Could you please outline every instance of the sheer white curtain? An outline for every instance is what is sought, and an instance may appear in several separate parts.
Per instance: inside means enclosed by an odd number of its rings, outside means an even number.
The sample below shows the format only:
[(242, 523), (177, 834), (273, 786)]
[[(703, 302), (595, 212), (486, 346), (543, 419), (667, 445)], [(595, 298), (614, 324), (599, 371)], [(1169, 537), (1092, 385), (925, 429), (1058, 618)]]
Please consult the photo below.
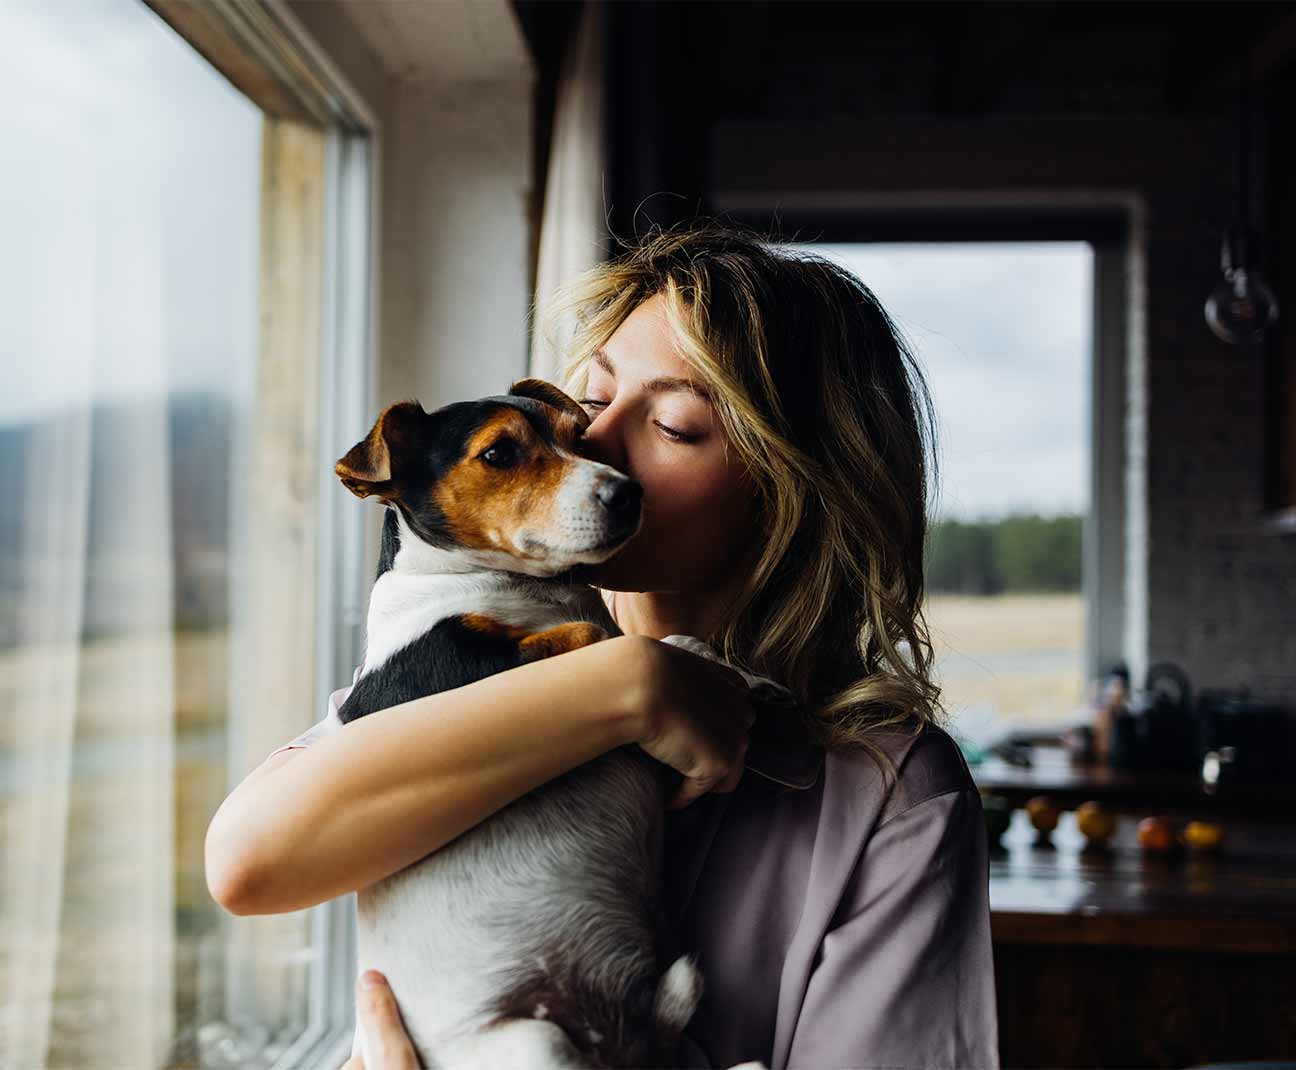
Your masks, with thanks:
[[(317, 383), (309, 371), (310, 336), (258, 338), (259, 260), (292, 240), (261, 240), (263, 116), (143, 5), (125, 0), (47, 4), (17, 0), (0, 12), (0, 198), (6, 217), (0, 252), (0, 349), (5, 369), (0, 418), (0, 1067), (28, 1070), (143, 1070), (181, 1064), (258, 1066), (302, 1032), (312, 947), (307, 915), (258, 920), (237, 931), (207, 895), (202, 867), (202, 835), (230, 780), (316, 716), (314, 662)], [(319, 288), (319, 249), (279, 261), (284, 285)], [(321, 135), (298, 139), (318, 158)], [(311, 187), (294, 175), (294, 196)]]
[[(542, 312), (558, 287), (605, 259), (607, 234), (604, 189), (605, 171), (603, 77), (603, 4), (586, 2), (574, 38), (568, 48), (559, 81), (547, 174), (540, 236), (536, 291), (536, 308)], [(532, 336), (530, 371), (533, 376), (554, 380), (562, 353), (574, 327), (570, 320), (557, 323), (554, 349), (537, 329)]]
[(121, 198), (107, 173), (115, 166), (90, 141), (73, 142), (57, 160), (34, 164), (42, 180), (25, 189), (27, 210), (47, 225), (4, 254), (7, 274), (22, 272), (30, 346), (17, 354), (58, 397), (26, 398), (28, 421), (11, 411), (6, 466), (17, 484), (2, 506), (14, 512), (6, 554), (4, 677), (5, 712), (4, 869), (0, 892), (6, 934), (4, 1020), (0, 1064), (40, 1068), (49, 1059), (87, 1067), (163, 1065), (174, 1029), (174, 894), (174, 578), (167, 361), (164, 345), (164, 247), (153, 145), (126, 136), (116, 148), (136, 164), (134, 196)]

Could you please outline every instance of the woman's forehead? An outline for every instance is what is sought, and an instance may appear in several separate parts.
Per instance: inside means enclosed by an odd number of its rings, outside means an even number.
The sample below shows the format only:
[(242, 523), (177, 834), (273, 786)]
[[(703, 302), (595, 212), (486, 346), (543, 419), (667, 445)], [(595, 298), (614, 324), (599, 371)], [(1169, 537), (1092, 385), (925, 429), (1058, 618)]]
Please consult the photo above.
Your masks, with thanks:
[(674, 331), (667, 318), (663, 296), (656, 295), (637, 306), (599, 350), (592, 355), (591, 368), (598, 368), (622, 382), (642, 384), (659, 392), (674, 390), (692, 391), (706, 399), (707, 393), (704, 381), (679, 351)]

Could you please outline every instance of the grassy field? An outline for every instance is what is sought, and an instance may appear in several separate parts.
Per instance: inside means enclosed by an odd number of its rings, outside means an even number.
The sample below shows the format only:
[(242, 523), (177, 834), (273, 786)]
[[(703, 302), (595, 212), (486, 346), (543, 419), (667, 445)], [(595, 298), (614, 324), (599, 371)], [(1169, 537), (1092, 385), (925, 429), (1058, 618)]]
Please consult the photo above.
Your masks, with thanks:
[(937, 677), (943, 688), (943, 699), (957, 727), (962, 724), (979, 731), (992, 723), (1051, 727), (1084, 718), (1085, 688), (1082, 669), (1085, 608), (1081, 594), (1017, 594), (993, 596), (928, 595), (925, 611), (937, 660)]

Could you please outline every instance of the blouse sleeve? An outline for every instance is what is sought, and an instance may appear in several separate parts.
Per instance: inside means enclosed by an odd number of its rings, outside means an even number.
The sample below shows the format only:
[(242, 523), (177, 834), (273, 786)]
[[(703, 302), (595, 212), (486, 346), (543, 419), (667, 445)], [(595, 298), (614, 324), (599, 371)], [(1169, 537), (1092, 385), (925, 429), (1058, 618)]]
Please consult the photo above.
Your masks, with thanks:
[(791, 1068), (860, 1068), (903, 1067), (907, 1070), (997, 1070), (999, 1065), (996, 1009), (989, 912), (987, 842), (980, 796), (975, 788), (960, 788), (931, 797), (892, 817), (876, 829), (857, 864), (834, 920), (822, 941), (795, 1026), (787, 1065)]
[(349, 695), (359, 674), (358, 668), (352, 684), (332, 692), (329, 698), (325, 717), (289, 742), (271, 752), (267, 759), (285, 751), (307, 747), (323, 736), (331, 733), (342, 727), (339, 715), (339, 711)]

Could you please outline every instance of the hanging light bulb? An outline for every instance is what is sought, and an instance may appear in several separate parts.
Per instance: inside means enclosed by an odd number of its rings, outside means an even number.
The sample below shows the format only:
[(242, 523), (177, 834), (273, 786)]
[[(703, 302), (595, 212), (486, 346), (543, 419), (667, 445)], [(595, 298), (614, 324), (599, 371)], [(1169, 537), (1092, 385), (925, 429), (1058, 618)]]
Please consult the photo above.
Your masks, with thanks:
[(1212, 291), (1205, 303), (1205, 318), (1212, 331), (1225, 342), (1236, 345), (1259, 343), (1268, 329), (1278, 318), (1279, 308), (1275, 295), (1256, 269), (1247, 264), (1244, 241), (1227, 231), (1221, 244), (1221, 265), (1224, 281)]
[(1279, 308), (1275, 295), (1263, 279), (1250, 254), (1255, 245), (1250, 227), (1253, 216), (1254, 194), (1252, 187), (1252, 74), (1249, 54), (1244, 52), (1239, 61), (1237, 184), (1236, 228), (1225, 232), (1221, 246), (1221, 269), (1224, 279), (1209, 295), (1205, 304), (1205, 318), (1210, 329), (1225, 342), (1247, 348), (1262, 341), (1269, 327), (1279, 318)]

